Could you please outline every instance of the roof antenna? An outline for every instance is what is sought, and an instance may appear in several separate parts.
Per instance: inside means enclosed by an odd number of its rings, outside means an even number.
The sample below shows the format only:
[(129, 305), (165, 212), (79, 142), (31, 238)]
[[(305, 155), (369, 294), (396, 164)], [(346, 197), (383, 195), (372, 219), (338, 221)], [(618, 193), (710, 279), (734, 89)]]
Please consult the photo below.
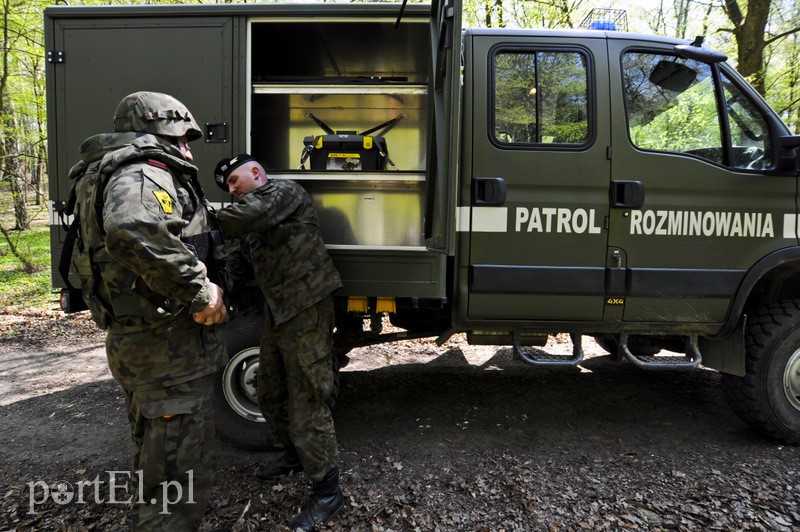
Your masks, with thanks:
[(701, 47), (704, 41), (704, 36), (700, 35), (698, 35), (692, 43), (692, 46), (699, 47)]
[(394, 29), (398, 28), (405, 9), (406, 8), (407, 0), (403, 0), (398, 16), (394, 25)]

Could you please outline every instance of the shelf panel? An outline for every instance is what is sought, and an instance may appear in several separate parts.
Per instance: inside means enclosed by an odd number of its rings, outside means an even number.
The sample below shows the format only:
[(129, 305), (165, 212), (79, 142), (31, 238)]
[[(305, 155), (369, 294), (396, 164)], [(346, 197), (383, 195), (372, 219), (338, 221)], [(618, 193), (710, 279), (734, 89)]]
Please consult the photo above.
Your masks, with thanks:
[(425, 182), (425, 174), (422, 172), (332, 172), (293, 172), (289, 173), (267, 172), (271, 178), (282, 179), (291, 179), (297, 181), (377, 181)]
[(313, 85), (295, 84), (253, 84), (252, 88), (253, 94), (310, 94), (314, 95), (325, 94), (369, 94), (384, 95), (388, 94), (409, 95), (428, 95), (428, 89), (426, 85), (406, 85), (336, 84), (317, 84)]

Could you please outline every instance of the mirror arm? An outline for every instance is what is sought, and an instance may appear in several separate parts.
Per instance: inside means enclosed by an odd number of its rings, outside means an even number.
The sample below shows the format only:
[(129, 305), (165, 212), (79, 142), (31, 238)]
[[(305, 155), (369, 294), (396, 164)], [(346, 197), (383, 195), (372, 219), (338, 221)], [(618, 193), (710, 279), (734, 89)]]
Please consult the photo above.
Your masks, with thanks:
[(800, 135), (785, 135), (780, 137), (780, 146), (787, 152), (795, 151), (794, 155), (781, 156), (780, 160), (780, 166), (788, 169), (794, 167), (796, 172), (800, 173), (800, 146)]

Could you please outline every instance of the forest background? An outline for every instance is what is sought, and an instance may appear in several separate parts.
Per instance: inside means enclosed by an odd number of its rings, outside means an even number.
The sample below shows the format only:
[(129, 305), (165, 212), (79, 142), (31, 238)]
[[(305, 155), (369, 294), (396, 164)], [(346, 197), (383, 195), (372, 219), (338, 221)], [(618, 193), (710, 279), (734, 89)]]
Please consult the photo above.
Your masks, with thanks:
[[(708, 45), (727, 54), (729, 59), (766, 99), (794, 132), (800, 130), (800, 49), (800, 0), (463, 0), (465, 25), (475, 27), (544, 28), (556, 29), (581, 28), (597, 18), (612, 19), (621, 30), (690, 39), (703, 34)], [(0, 77), (0, 313), (10, 308), (48, 306), (50, 297), (49, 219), (45, 79), (45, 57), (43, 27), (43, 9), (57, 2), (43, 0), (0, 0), (2, 8), (2, 63)], [(159, 0), (70, 0), (69, 5), (93, 5), (251, 3), (273, 3), (242, 0)]]

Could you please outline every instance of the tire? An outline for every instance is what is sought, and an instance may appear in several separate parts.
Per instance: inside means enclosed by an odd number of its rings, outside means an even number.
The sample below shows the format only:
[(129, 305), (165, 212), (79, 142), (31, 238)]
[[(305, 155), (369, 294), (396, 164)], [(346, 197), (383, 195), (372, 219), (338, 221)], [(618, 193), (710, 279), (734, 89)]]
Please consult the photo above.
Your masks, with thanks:
[[(226, 324), (226, 345), (229, 361), (224, 369), (219, 372), (215, 380), (215, 423), (217, 432), (221, 438), (237, 447), (247, 450), (259, 451), (274, 450), (276, 442), (271, 429), (261, 413), (256, 398), (256, 380), (260, 347), (260, 340), (263, 330), (264, 315), (261, 311), (241, 314), (234, 317)], [(340, 387), (339, 361), (334, 357), (334, 377), (332, 394), (328, 401), (329, 408), (334, 408)]]
[(747, 423), (766, 436), (788, 444), (800, 444), (800, 300), (789, 300), (760, 307), (749, 320), (745, 342), (746, 352), (746, 375), (741, 377), (721, 373), (721, 380), (726, 397), (736, 413)]
[(256, 396), (256, 376), (258, 365), (260, 338), (263, 330), (263, 312), (248, 312), (231, 318), (226, 327), (226, 345), (229, 361), (225, 368), (217, 374), (215, 381), (215, 421), (217, 433), (226, 441), (237, 447), (247, 450), (272, 450), (275, 446), (274, 437), (258, 406)]

